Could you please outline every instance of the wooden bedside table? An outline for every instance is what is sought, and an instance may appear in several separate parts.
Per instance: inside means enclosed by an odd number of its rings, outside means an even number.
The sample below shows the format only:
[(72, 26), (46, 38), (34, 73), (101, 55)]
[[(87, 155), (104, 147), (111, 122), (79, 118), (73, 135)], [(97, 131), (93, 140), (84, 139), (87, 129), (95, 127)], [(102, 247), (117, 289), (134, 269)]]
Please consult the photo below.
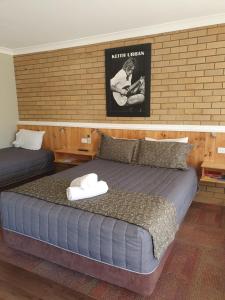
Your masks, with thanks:
[(200, 179), (200, 182), (204, 182), (206, 183), (208, 182), (213, 183), (217, 183), (224, 184), (225, 186), (225, 162), (215, 161), (203, 161), (202, 166), (201, 164), (202, 171), (202, 175)]
[(57, 149), (55, 150), (54, 151), (55, 159), (55, 163), (58, 164), (63, 164), (72, 166), (82, 164), (80, 163), (86, 162), (95, 158), (96, 152), (91, 150), (83, 151), (76, 149)]
[(220, 205), (224, 205), (225, 207), (225, 179), (223, 179), (225, 175), (225, 162), (221, 160), (216, 160), (214, 161), (204, 161), (201, 166), (202, 168), (202, 173), (199, 184), (199, 189), (197, 195), (196, 193), (195, 201), (203, 203)]

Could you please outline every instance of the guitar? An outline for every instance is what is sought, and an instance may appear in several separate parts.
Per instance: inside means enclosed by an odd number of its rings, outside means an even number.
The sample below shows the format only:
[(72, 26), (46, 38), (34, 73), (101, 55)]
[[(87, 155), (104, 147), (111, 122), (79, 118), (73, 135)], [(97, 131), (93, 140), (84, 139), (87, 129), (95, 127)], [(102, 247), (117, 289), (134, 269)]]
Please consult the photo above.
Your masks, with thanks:
[(127, 94), (125, 95), (120, 94), (122, 93), (116, 92), (114, 90), (113, 95), (113, 96), (116, 102), (119, 106), (123, 106), (127, 103), (127, 99), (132, 95), (136, 94), (136, 93), (141, 85), (142, 85), (144, 81), (144, 77), (142, 75), (139, 80), (138, 80), (130, 86), (124, 85), (126, 86), (119, 85), (118, 83), (117, 87), (123, 89), (127, 90)]

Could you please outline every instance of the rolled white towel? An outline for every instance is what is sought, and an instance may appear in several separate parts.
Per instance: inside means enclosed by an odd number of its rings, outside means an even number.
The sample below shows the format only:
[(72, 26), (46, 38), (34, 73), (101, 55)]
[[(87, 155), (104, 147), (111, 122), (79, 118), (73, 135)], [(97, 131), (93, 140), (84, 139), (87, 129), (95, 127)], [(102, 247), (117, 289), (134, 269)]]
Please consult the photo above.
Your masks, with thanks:
[(95, 186), (87, 189), (83, 189), (79, 187), (75, 186), (71, 187), (68, 187), (66, 191), (68, 200), (72, 201), (84, 199), (100, 195), (106, 193), (108, 190), (108, 186), (106, 182), (104, 181), (99, 181)]
[(92, 173), (81, 176), (75, 179), (70, 183), (70, 187), (79, 187), (83, 189), (88, 189), (93, 187), (97, 184), (98, 180), (98, 178), (97, 174), (93, 173)]

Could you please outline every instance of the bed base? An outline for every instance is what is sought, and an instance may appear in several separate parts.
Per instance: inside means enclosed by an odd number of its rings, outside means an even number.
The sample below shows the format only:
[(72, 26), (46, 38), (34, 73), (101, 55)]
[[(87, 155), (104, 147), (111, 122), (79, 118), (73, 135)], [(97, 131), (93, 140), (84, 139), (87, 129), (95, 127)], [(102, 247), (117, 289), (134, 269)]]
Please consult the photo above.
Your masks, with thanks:
[(54, 174), (55, 170), (55, 166), (54, 165), (50, 165), (43, 169), (40, 169), (31, 174), (26, 174), (18, 179), (14, 179), (10, 181), (10, 180), (6, 183), (4, 183), (4, 184), (0, 182), (0, 192), (1, 192), (5, 190), (11, 189), (18, 186), (29, 182), (40, 178), (44, 176), (50, 175)]
[(93, 277), (127, 289), (144, 296), (148, 296), (152, 294), (167, 259), (173, 247), (173, 243), (168, 247), (157, 269), (150, 274), (139, 274), (98, 262), (88, 258), (67, 251), (37, 240), (6, 230), (2, 230), (3, 234), (3, 239), (9, 247), (25, 252), (70, 269)]

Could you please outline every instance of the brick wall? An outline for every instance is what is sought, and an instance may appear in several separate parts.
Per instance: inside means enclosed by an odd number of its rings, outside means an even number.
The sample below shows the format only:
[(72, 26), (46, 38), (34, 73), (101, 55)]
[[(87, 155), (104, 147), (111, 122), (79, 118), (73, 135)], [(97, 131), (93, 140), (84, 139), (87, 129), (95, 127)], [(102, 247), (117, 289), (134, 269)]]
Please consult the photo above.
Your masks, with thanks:
[[(225, 25), (218, 25), (151, 36), (119, 41), (32, 54), (20, 55), (14, 57), (20, 120), (78, 121), (89, 122), (107, 122), (185, 124), (202, 124), (225, 125)], [(105, 104), (105, 94), (104, 49), (135, 44), (148, 43), (152, 43), (151, 116), (147, 118), (130, 118), (106, 117)]]

